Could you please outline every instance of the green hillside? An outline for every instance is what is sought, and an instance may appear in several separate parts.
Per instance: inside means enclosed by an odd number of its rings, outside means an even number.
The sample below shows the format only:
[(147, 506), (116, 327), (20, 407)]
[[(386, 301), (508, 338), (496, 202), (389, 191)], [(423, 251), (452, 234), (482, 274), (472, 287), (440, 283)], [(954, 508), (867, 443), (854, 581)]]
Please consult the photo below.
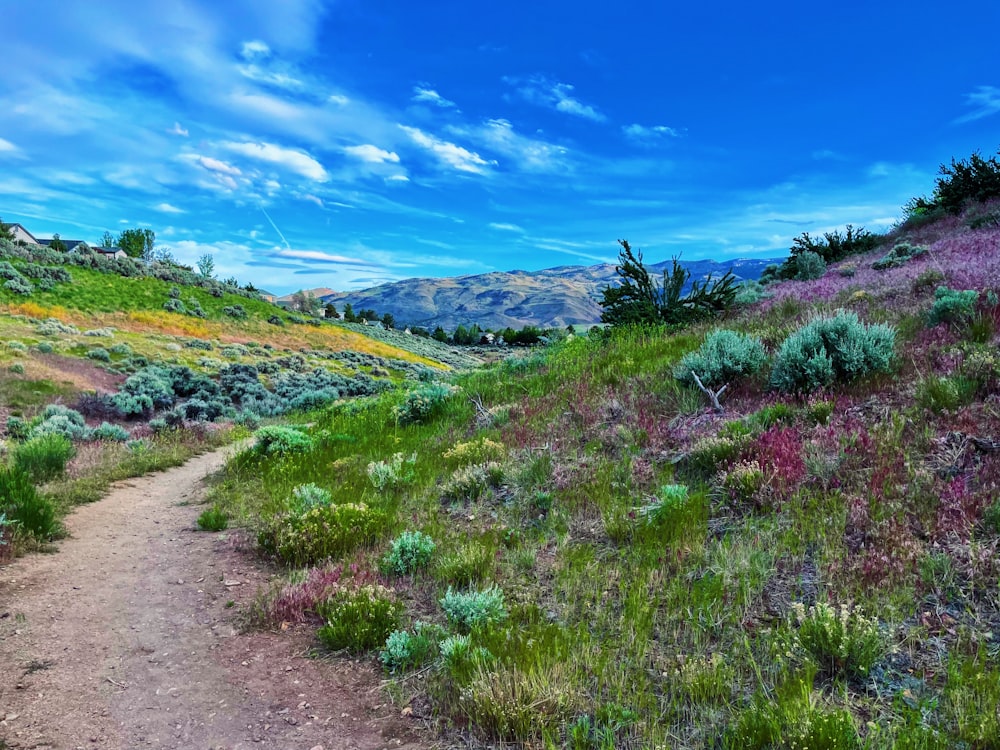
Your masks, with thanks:
[[(1000, 206), (972, 201), (959, 210), (914, 211), (892, 234), (866, 239), (854, 231), (800, 240), (786, 267), (771, 269), (772, 284), (742, 291), (748, 305), (683, 329), (649, 325), (568, 340), (536, 353), (443, 382), (329, 407), (310, 428), (272, 429), (231, 462), (214, 493), (215, 512), (249, 529), (261, 552), (288, 569), (287, 578), (262, 596), (249, 616), (261, 628), (314, 628), (319, 649), (380, 660), (399, 705), (425, 706), (446, 738), (478, 746), (601, 748), (1000, 748), (1000, 412), (996, 408), (1000, 274)], [(715, 410), (691, 373), (721, 402)]]

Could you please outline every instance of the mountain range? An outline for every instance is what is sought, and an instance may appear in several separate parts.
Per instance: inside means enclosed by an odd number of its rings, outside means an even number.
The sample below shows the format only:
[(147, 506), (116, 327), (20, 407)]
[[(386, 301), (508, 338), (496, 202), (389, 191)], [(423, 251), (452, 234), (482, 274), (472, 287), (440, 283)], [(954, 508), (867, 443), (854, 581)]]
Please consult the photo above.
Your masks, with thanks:
[[(484, 328), (495, 329), (509, 327), (517, 329), (527, 325), (544, 328), (594, 324), (600, 321), (601, 312), (600, 301), (603, 288), (619, 283), (615, 264), (605, 263), (588, 266), (563, 266), (531, 272), (519, 270), (442, 278), (415, 278), (350, 292), (336, 292), (321, 296), (323, 303), (333, 303), (340, 312), (349, 303), (355, 312), (365, 309), (375, 310), (380, 316), (390, 312), (398, 325), (421, 326), (431, 329), (440, 326), (450, 332), (460, 325), (477, 324)], [(721, 275), (730, 270), (741, 280), (755, 280), (774, 259), (738, 259), (722, 263), (708, 260), (681, 262), (695, 280)], [(659, 279), (663, 270), (671, 268), (672, 260), (646, 266), (652, 276)]]

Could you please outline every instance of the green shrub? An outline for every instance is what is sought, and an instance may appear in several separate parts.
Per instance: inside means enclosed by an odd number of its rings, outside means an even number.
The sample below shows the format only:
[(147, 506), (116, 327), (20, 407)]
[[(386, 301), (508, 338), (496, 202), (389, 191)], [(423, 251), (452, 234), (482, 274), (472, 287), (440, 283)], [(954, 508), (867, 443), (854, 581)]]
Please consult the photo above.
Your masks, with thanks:
[(426, 422), (438, 414), (455, 391), (453, 387), (439, 383), (431, 383), (420, 387), (408, 393), (404, 402), (396, 408), (396, 416), (401, 424), (412, 424)]
[(935, 301), (928, 315), (928, 325), (935, 326), (941, 323), (946, 323), (958, 325), (967, 324), (972, 320), (979, 297), (979, 293), (974, 290), (954, 290), (941, 286), (935, 290)]
[(713, 474), (721, 467), (735, 460), (749, 441), (749, 434), (730, 436), (710, 436), (702, 439), (693, 445), (685, 457), (687, 466), (696, 471), (706, 474)]
[(399, 620), (403, 610), (402, 604), (396, 601), (393, 590), (379, 585), (364, 585), (357, 588), (341, 588), (316, 607), (316, 611), (327, 623), (317, 631), (317, 635), (325, 646), (332, 650), (346, 649), (355, 653), (360, 653), (383, 645), (391, 633), (398, 628)]
[(124, 442), (128, 440), (130, 436), (129, 431), (120, 426), (105, 422), (92, 430), (90, 436), (92, 440), (112, 442)]
[(396, 453), (387, 461), (381, 460), (368, 463), (367, 474), (374, 488), (379, 491), (392, 490), (398, 489), (412, 481), (414, 475), (413, 468), (417, 459), (416, 452), (407, 457), (402, 453)]
[(56, 510), (50, 499), (38, 494), (29, 476), (19, 469), (0, 467), (0, 509), (6, 516), (9, 523), (16, 523), (19, 531), (30, 535), (42, 541), (50, 540), (61, 534), (61, 526), (57, 519)]
[(906, 242), (896, 244), (889, 252), (880, 259), (872, 264), (872, 268), (876, 270), (884, 270), (901, 266), (913, 259), (919, 257), (927, 252), (927, 248), (922, 246), (914, 246)]
[(332, 502), (332, 495), (330, 491), (320, 487), (314, 483), (296, 486), (292, 491), (293, 499), (293, 506), (297, 512), (302, 512), (316, 507), (329, 506)]
[(213, 506), (200, 514), (197, 520), (197, 525), (201, 530), (206, 531), (218, 532), (226, 529), (228, 525), (228, 519), (226, 514), (218, 506)]
[(272, 454), (287, 454), (308, 452), (313, 446), (313, 441), (310, 436), (294, 428), (275, 425), (271, 425), (259, 429), (254, 433), (255, 441), (254, 450), (259, 453)]
[(821, 602), (807, 609), (796, 602), (793, 607), (798, 625), (796, 640), (797, 646), (813, 659), (820, 672), (829, 677), (842, 676), (864, 678), (885, 653), (885, 644), (877, 619), (865, 617), (861, 610), (842, 605), (837, 608)]
[(931, 376), (923, 379), (918, 383), (916, 391), (916, 402), (923, 408), (938, 413), (945, 411), (954, 411), (972, 402), (975, 398), (977, 390), (977, 384), (974, 380), (961, 376)]
[(991, 505), (987, 507), (983, 514), (983, 525), (987, 532), (995, 535), (1000, 536), (1000, 499), (996, 499)]
[(44, 342), (39, 342), (36, 346), (37, 352), (45, 354), (49, 354), (53, 352), (54, 348), (52, 344), (46, 341), (42, 341)]
[(37, 484), (42, 484), (60, 476), (65, 472), (66, 464), (73, 456), (75, 452), (72, 442), (62, 434), (48, 433), (36, 436), (16, 446), (13, 452), (12, 463), (15, 470), (22, 472)]
[(444, 610), (450, 625), (463, 632), (467, 633), (475, 629), (499, 623), (507, 618), (503, 592), (499, 587), (494, 586), (478, 591), (456, 592), (450, 586), (445, 595), (439, 602)]
[(442, 557), (436, 565), (435, 576), (439, 579), (458, 586), (468, 586), (477, 584), (490, 578), (495, 564), (495, 552), (487, 546), (475, 543), (471, 543), (462, 546), (455, 551)]
[(164, 304), (162, 308), (166, 311), (181, 314), (187, 314), (187, 308), (181, 300), (173, 298), (169, 298)]
[(973, 154), (967, 159), (957, 161), (953, 158), (950, 165), (941, 165), (934, 193), (934, 205), (939, 206), (949, 213), (959, 214), (969, 202), (983, 202), (1000, 197), (1000, 163), (995, 156), (985, 159), (978, 152)]
[(27, 280), (22, 277), (20, 278), (13, 278), (6, 281), (3, 285), (4, 289), (14, 294), (25, 296), (30, 296), (34, 290), (33, 285)]
[(389, 673), (398, 673), (421, 667), (433, 658), (437, 650), (438, 643), (445, 634), (442, 628), (417, 621), (412, 632), (395, 630), (387, 637), (378, 658)]
[(855, 312), (839, 311), (835, 316), (816, 318), (789, 336), (782, 345), (776, 356), (771, 378), (772, 387), (785, 392), (809, 392), (829, 386), (836, 382), (846, 382), (877, 371), (888, 371), (894, 354), (895, 330), (886, 324), (864, 325)]
[(796, 256), (795, 263), (796, 270), (795, 279), (805, 281), (821, 278), (826, 272), (827, 264), (821, 255), (813, 251), (805, 251)]
[(298, 514), (283, 514), (275, 518), (273, 532), (265, 533), (264, 546), (268, 549), (273, 543), (274, 552), (284, 561), (297, 565), (313, 564), (330, 558), (336, 558), (359, 547), (372, 544), (378, 540), (386, 530), (388, 519), (386, 512), (363, 503), (345, 503), (338, 505), (317, 506)]
[(432, 538), (420, 531), (406, 531), (393, 540), (383, 560), (383, 564), (385, 569), (397, 575), (408, 575), (428, 565), (435, 550), (436, 546)]
[(753, 280), (748, 280), (743, 282), (736, 287), (736, 294), (734, 300), (734, 305), (739, 306), (750, 306), (769, 296), (769, 294), (765, 288), (759, 281)]
[(756, 337), (729, 330), (718, 330), (709, 333), (699, 349), (684, 356), (675, 370), (675, 378), (688, 385), (695, 385), (692, 372), (696, 373), (706, 387), (717, 388), (736, 379), (755, 374), (767, 363), (767, 354), (761, 341)]
[(688, 487), (684, 485), (671, 484), (662, 486), (655, 502), (639, 508), (637, 514), (653, 525), (663, 525), (676, 523), (678, 516), (686, 515), (687, 507), (690, 501)]
[(24, 365), (18, 362), (15, 362), (8, 367), (8, 371), (14, 374), (24, 374), (25, 370)]

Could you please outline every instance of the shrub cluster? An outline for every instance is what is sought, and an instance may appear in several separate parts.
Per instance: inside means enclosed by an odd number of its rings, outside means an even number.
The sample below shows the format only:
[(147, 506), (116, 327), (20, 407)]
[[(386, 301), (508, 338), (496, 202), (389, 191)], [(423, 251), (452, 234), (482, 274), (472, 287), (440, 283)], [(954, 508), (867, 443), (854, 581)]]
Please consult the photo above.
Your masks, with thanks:
[(14, 447), (12, 458), (12, 465), (15, 470), (24, 473), (34, 484), (42, 484), (61, 476), (65, 471), (66, 465), (75, 453), (72, 442), (65, 436), (56, 432), (40, 434)]
[(783, 343), (776, 356), (771, 378), (771, 385), (780, 391), (806, 393), (829, 386), (835, 382), (846, 382), (877, 371), (887, 371), (892, 361), (895, 342), (895, 330), (886, 324), (868, 325), (861, 322), (856, 313), (841, 310), (834, 316), (816, 318), (789, 336)]
[(431, 659), (438, 650), (438, 645), (446, 633), (440, 627), (418, 621), (415, 623), (413, 631), (395, 630), (388, 636), (378, 657), (386, 670), (391, 673), (397, 673), (420, 667)]
[(375, 489), (381, 491), (398, 489), (412, 481), (414, 475), (413, 468), (416, 462), (416, 452), (407, 457), (402, 453), (396, 453), (390, 459), (370, 462), (367, 467), (367, 473), (370, 481)]
[(493, 586), (480, 591), (456, 592), (450, 586), (440, 602), (450, 624), (461, 632), (466, 633), (479, 628), (501, 622), (508, 617), (503, 592), (499, 587)]
[(384, 510), (370, 506), (363, 502), (334, 505), (318, 505), (301, 512), (275, 515), (269, 528), (262, 532), (260, 540), (265, 550), (272, 551), (281, 559), (295, 565), (313, 564), (330, 558), (337, 558), (359, 547), (375, 543), (384, 533), (388, 525), (388, 515)]
[(959, 324), (965, 324), (971, 321), (975, 313), (975, 308), (979, 298), (979, 292), (972, 290), (955, 290), (942, 286), (935, 290), (935, 301), (928, 315), (928, 324), (932, 327), (941, 323)]
[(830, 677), (842, 675), (850, 677), (865, 677), (873, 666), (884, 656), (885, 648), (883, 636), (876, 620), (867, 617), (859, 610), (843, 605), (836, 607), (821, 602), (807, 609), (800, 603), (792, 604), (798, 626), (796, 637), (797, 645), (812, 658), (822, 673)]
[(767, 362), (768, 358), (762, 342), (756, 337), (729, 330), (722, 329), (709, 333), (699, 349), (684, 356), (675, 370), (675, 378), (688, 385), (695, 385), (692, 372), (696, 373), (706, 387), (716, 388), (739, 378), (752, 375), (761, 370)]
[(326, 647), (332, 650), (346, 649), (355, 653), (363, 652), (383, 645), (391, 633), (397, 629), (404, 606), (396, 600), (392, 590), (377, 584), (366, 584), (356, 587), (340, 587), (328, 598), (316, 606), (317, 612), (327, 623), (317, 631), (317, 635)]
[(390, 548), (383, 558), (383, 567), (388, 571), (397, 575), (409, 575), (428, 565), (436, 548), (435, 544), (432, 538), (420, 531), (406, 531), (392, 541)]
[(431, 383), (420, 387), (408, 393), (403, 403), (396, 408), (396, 416), (401, 424), (414, 424), (428, 421), (438, 414), (442, 410), (448, 399), (452, 396), (456, 389), (448, 385), (440, 383)]
[(903, 243), (898, 243), (885, 255), (880, 259), (872, 264), (872, 268), (876, 270), (884, 270), (901, 266), (913, 259), (922, 256), (927, 252), (927, 248), (922, 246), (915, 246), (905, 242)]
[(49, 499), (37, 493), (30, 477), (19, 469), (0, 466), (0, 514), (6, 518), (8, 525), (13, 525), (16, 533), (23, 533), (43, 541), (51, 540), (61, 532), (61, 527), (57, 519), (55, 507)]

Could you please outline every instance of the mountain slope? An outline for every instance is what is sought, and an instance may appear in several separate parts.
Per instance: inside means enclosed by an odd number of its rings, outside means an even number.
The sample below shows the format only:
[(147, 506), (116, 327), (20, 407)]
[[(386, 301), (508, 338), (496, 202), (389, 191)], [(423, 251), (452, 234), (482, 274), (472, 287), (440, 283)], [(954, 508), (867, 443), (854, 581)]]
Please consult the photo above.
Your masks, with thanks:
[[(564, 266), (532, 272), (518, 270), (436, 279), (409, 279), (360, 291), (335, 293), (323, 297), (323, 302), (332, 302), (341, 312), (347, 303), (357, 312), (363, 309), (374, 309), (378, 314), (391, 313), (400, 324), (418, 325), (431, 328), (439, 326), (451, 331), (457, 326), (475, 323), (488, 328), (538, 326), (543, 328), (593, 324), (600, 320), (601, 310), (599, 303), (602, 289), (618, 282), (614, 263), (589, 266)], [(722, 274), (731, 269), (742, 280), (756, 279), (772, 260), (741, 259), (728, 262), (698, 261), (682, 264), (691, 271), (693, 279)], [(650, 273), (657, 276), (672, 263), (668, 261), (649, 266)]]

